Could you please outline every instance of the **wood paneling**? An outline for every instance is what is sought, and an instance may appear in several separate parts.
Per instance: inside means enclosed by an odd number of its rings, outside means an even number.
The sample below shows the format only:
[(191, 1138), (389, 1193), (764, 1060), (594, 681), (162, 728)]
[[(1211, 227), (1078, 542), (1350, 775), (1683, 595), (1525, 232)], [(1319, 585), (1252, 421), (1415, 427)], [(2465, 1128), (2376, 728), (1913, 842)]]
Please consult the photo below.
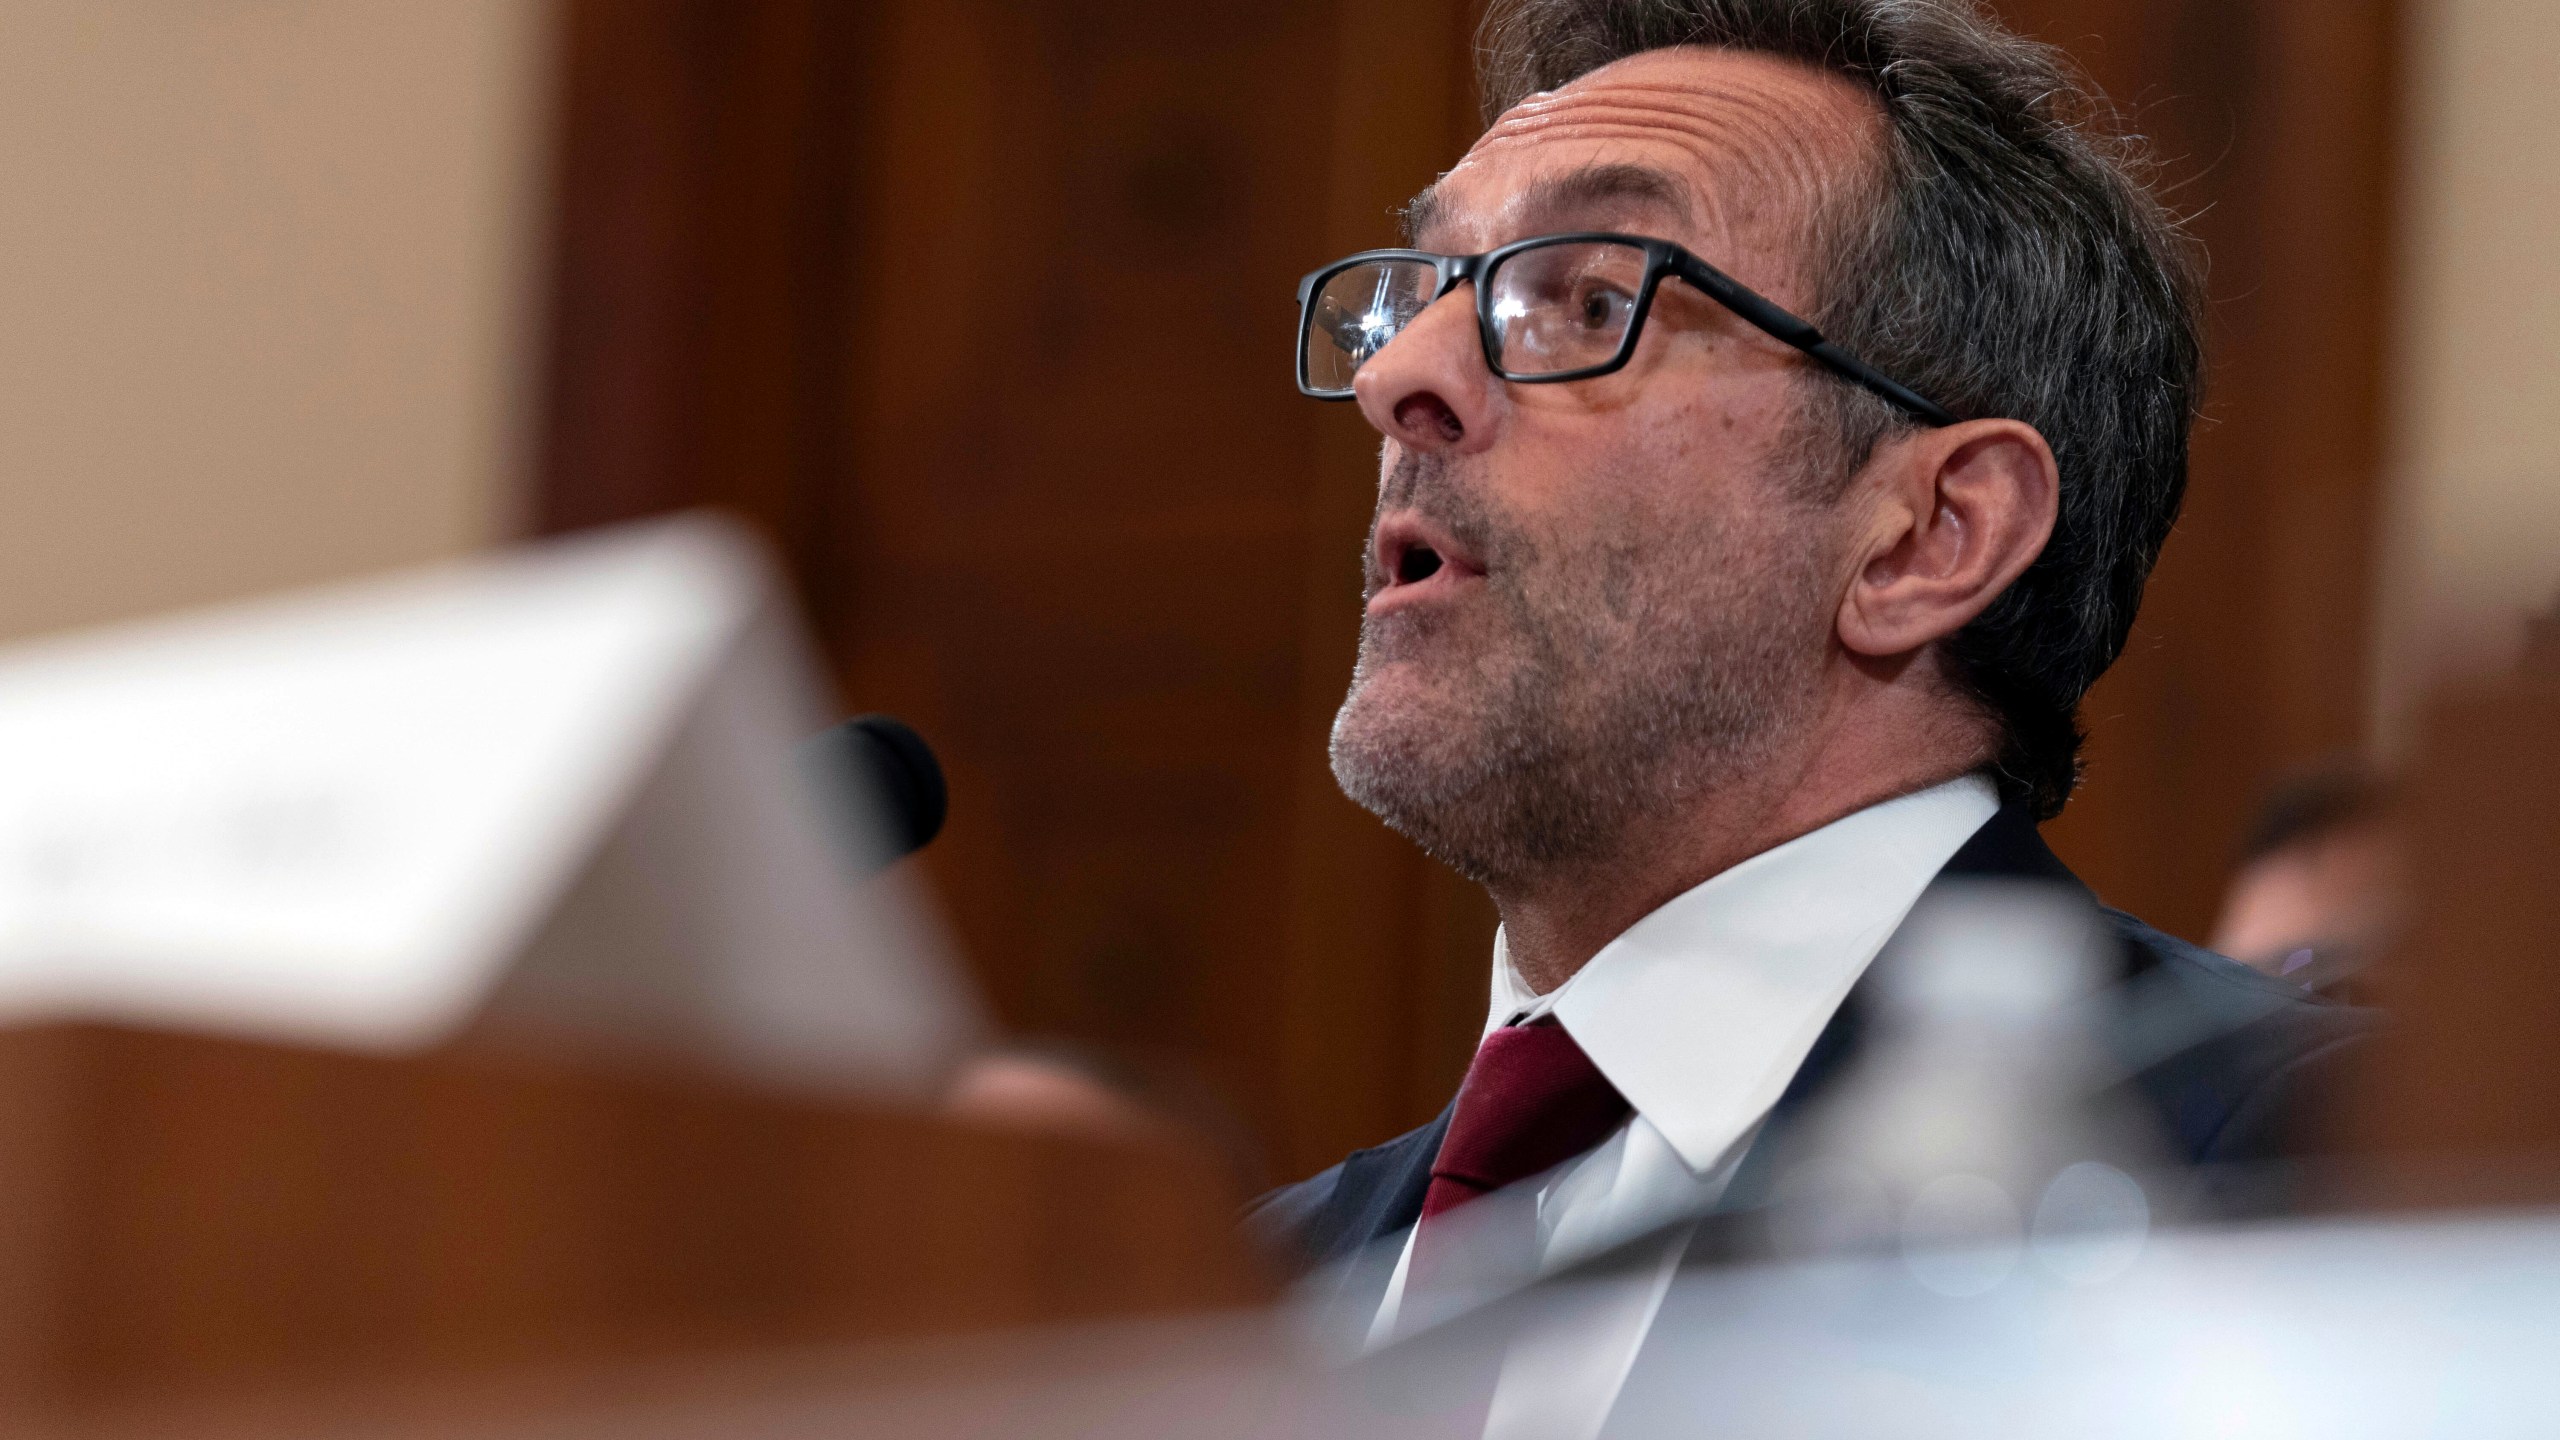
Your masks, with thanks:
[[(1407, 914), (1424, 901), (1411, 852), (1319, 788), (1325, 691), (1339, 693), (1369, 466), (1287, 383), (1295, 277), (1338, 240), (1335, 120), (1344, 38), (1323, 6), (939, 3), (891, 9), (873, 257), (855, 322), (871, 366), (861, 400), (859, 516), (835, 541), (858, 575), (853, 602), (825, 619), (840, 642), (848, 695), (903, 708), (940, 744), (953, 771), (954, 819), (930, 867), (1008, 1019), (1026, 1029), (1068, 1032), (1185, 1064), (1247, 1113), (1281, 1170), (1304, 1169), (1412, 1115), (1411, 1083), (1379, 1072), (1413, 1013)], [(1363, 971), (1329, 984), (1345, 1031), (1326, 1038), (1287, 1023), (1313, 972)], [(1435, 131), (1380, 189), (1419, 186), (1449, 149), (1444, 117)], [(1376, 864), (1338, 886), (1324, 859), (1360, 852)], [(1340, 946), (1325, 925), (1349, 916), (1362, 935)], [(1384, 1083), (1392, 1100), (1345, 1108)]]
[[(542, 524), (554, 530), (708, 501), (758, 519), (784, 546), (851, 706), (899, 711), (932, 738), (952, 775), (953, 817), (925, 862), (997, 1008), (1014, 1028), (1096, 1040), (1189, 1070), (1248, 1117), (1281, 1172), (1304, 1168), (1432, 1113), (1464, 1064), (1477, 1005), (1490, 922), (1481, 905), (1336, 795), (1323, 771), (1324, 728), (1347, 671), (1374, 453), (1356, 418), (1305, 404), (1287, 383), (1295, 277), (1327, 254), (1392, 237), (1391, 208), (1455, 156), (1467, 139), (1466, 12), (1447, 0), (1342, 8), (1137, 0), (902, 0), (856, 8), (800, 0), (583, 0), (568, 7), (553, 383)], [(1415, 966), (1418, 947), (1460, 968)]]
[(2392, 153), (2396, 0), (2001, 0), (2014, 25), (2072, 51), (2160, 149), (2167, 195), (2193, 222), (2211, 257), (2207, 416), (2197, 429), (2187, 510), (2164, 555), (2127, 654), (2088, 700), (2088, 783), (2050, 833), (2057, 847), (2110, 901), (2197, 940), (2207, 933), (2237, 844), (2265, 782), (2288, 767), (2361, 742), (2370, 652)]
[(855, 252), (854, 201), (867, 153), (861, 109), (872, 52), (870, 7), (805, 0), (599, 0), (564, 5), (547, 393), (535, 518), (538, 530), (559, 531), (701, 504), (719, 504), (759, 522), (785, 548), (793, 577), (816, 604), (839, 569), (826, 549), (836, 509), (849, 499), (851, 335), (841, 320)]
[[(1467, 0), (1381, 0), (1306, 6), (1171, 0), (574, 0), (569, 7), (554, 381), (544, 523), (557, 528), (710, 500), (760, 519), (784, 545), (852, 706), (903, 712), (937, 743), (953, 776), (952, 824), (924, 861), (1000, 1012), (1016, 1028), (1096, 1039), (1192, 1070), (1245, 1114), (1279, 1173), (1302, 1172), (1428, 1116), (1452, 1089), (1480, 1022), (1490, 916), (1481, 899), (1340, 799), (1324, 767), (1324, 737), (1356, 635), (1356, 547), (1371, 505), (1376, 439), (1349, 410), (1303, 403), (1287, 383), (1294, 278), (1325, 258), (1393, 236), (1390, 208), (1455, 159), (1474, 132)], [(2077, 53), (2163, 143), (2178, 198), (2215, 252), (2216, 386), (2189, 505), (2128, 658), (2092, 699), (2091, 782), (2055, 837), (2108, 896), (2188, 934), (2202, 931), (2255, 784), (2280, 763), (2355, 739), (2367, 614), (2394, 0), (2009, 0), (2016, 23)]]
[(2422, 718), (2407, 793), (2407, 849), (2414, 906), (2408, 935), (2359, 982), (2365, 997), (2388, 1010), (2394, 1023), (2360, 1050), (2339, 1057), (2341, 1103), (2326, 1118), (2347, 1159), (2330, 1179), (2342, 1204), (2547, 1206), (2560, 1200), (2560, 1089), (2548, 1060), (2552, 1035), (2560, 1029), (2560, 970), (2549, 957), (2560, 923), (2560, 789), (2560, 676), (2530, 676), (2496, 688), (2463, 689), (2437, 695)]
[(1234, 1198), (1217, 1166), (1198, 1156), (1084, 1139), (1026, 1136), (770, 1093), (673, 1071), (619, 1073), (487, 1054), (388, 1059), (88, 1026), (0, 1031), (0, 1416), (148, 1398), (156, 1402), (377, 1380), (417, 1384), (483, 1375), (1252, 1304), (1269, 1293), (1230, 1225)]
[[(1483, 1016), (1494, 915), (1483, 893), (1417, 852), (1343, 797), (1329, 770), (1325, 741), (1357, 652), (1360, 545), (1374, 508), (1379, 438), (1354, 407), (1304, 405), (1317, 448), (1304, 502), (1314, 556), (1302, 581), (1302, 678), (1292, 769), (1296, 779), (1287, 987), (1282, 1014), (1283, 1151), (1303, 1173), (1425, 1120), (1446, 1104), (1473, 1053)], [(1344, 8), (1336, 44), (1336, 81), (1324, 135), (1330, 186), (1314, 261), (1402, 241), (1394, 211), (1461, 154), (1476, 132), (1477, 99), (1467, 57), (1476, 6), (1445, 0), (1382, 0)]]

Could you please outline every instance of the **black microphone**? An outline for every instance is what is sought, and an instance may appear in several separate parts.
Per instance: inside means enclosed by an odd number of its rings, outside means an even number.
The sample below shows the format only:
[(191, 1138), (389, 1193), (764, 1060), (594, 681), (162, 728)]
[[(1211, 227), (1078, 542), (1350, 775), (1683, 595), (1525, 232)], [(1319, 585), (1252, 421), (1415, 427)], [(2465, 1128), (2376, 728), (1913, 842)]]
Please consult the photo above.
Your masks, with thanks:
[(803, 743), (798, 754), (803, 768), (819, 787), (832, 811), (847, 820), (848, 833), (873, 832), (887, 852), (875, 856), (875, 865), (883, 867), (923, 847), (938, 834), (946, 819), (948, 798), (944, 774), (930, 746), (908, 724), (885, 714), (866, 714), (844, 721)]

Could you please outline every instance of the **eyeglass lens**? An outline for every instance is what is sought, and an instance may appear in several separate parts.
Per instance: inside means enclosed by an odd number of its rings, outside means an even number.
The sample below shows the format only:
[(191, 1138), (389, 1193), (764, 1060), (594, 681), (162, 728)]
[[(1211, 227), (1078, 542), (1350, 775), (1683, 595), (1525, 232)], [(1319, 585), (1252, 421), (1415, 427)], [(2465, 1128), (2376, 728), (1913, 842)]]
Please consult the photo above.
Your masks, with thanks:
[(1642, 248), (1608, 242), (1574, 242), (1530, 249), (1509, 256), (1488, 281), (1500, 371), (1517, 377), (1562, 374), (1605, 364), (1617, 354), (1633, 321), (1648, 262)]
[[(1501, 372), (1518, 377), (1563, 374), (1607, 364), (1623, 345), (1641, 294), (1648, 258), (1641, 247), (1612, 242), (1575, 242), (1531, 248), (1506, 257), (1487, 280)], [(1379, 260), (1352, 266), (1326, 279), (1307, 307), (1306, 381), (1311, 390), (1347, 394), (1359, 368), (1429, 304), (1438, 280), (1434, 266), (1420, 260)]]
[(1425, 261), (1382, 260), (1349, 267), (1328, 278), (1308, 303), (1304, 351), (1307, 386), (1321, 392), (1348, 393), (1357, 370), (1430, 303), (1437, 283), (1436, 267)]

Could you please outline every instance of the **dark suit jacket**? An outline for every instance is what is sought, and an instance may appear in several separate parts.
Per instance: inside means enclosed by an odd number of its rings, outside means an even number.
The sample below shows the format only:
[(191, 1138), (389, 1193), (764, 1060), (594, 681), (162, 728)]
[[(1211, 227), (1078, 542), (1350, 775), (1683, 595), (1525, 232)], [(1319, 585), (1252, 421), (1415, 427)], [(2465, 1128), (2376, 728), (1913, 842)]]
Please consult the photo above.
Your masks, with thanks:
[[(2293, 1145), (2307, 1092), (2338, 1053), (2372, 1029), (2372, 1013), (2323, 1001), (2292, 985), (2155, 930), (2129, 915), (2104, 909), (2104, 920), (2123, 947), (2127, 989), (2141, 993), (2141, 1032), (2117, 1037), (2138, 1056), (2133, 1084), (2184, 1159), (2208, 1172), (2245, 1173), (2240, 1166), (2282, 1158)], [(1249, 1209), (1247, 1226), (1286, 1262), (1306, 1270), (1337, 1261), (1415, 1224), (1451, 1110), (1446, 1109), (1431, 1123), (1382, 1145), (1357, 1152), (1322, 1174), (1267, 1194)], [(2030, 815), (2004, 807), (1958, 850), (1939, 878), (2041, 879), (2090, 893), (2044, 843)], [(1777, 1104), (1734, 1184), (1747, 1193), (1756, 1161), (1776, 1152), (1788, 1119), (1843, 1070), (1857, 1044), (1864, 1005), (1854, 988)], [(2253, 1209), (2271, 1199), (2259, 1190), (2234, 1186), (2219, 1191), (2224, 1209)]]

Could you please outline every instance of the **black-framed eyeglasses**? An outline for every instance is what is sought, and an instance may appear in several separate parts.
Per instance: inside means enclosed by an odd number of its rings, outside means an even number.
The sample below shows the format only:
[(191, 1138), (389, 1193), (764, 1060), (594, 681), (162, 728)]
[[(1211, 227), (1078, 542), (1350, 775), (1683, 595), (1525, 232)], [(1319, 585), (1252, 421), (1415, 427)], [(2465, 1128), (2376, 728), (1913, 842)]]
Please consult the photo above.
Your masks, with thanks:
[(1608, 232), (1580, 232), (1528, 238), (1479, 255), (1452, 256), (1402, 248), (1362, 252), (1312, 272), (1299, 283), (1298, 385), (1303, 394), (1322, 400), (1350, 399), (1357, 370), (1428, 306), (1461, 283), (1473, 282), (1483, 356), (1494, 375), (1515, 383), (1556, 383), (1610, 374), (1629, 363), (1663, 276), (1676, 276), (1755, 327), (1924, 422), (1941, 426), (1959, 423), (1952, 413), (1824, 339), (1818, 330), (1670, 241)]

